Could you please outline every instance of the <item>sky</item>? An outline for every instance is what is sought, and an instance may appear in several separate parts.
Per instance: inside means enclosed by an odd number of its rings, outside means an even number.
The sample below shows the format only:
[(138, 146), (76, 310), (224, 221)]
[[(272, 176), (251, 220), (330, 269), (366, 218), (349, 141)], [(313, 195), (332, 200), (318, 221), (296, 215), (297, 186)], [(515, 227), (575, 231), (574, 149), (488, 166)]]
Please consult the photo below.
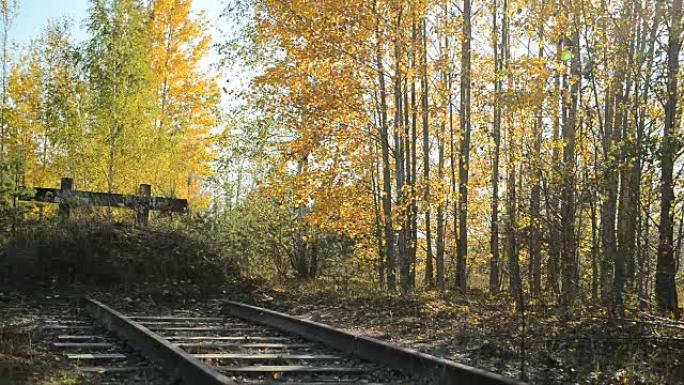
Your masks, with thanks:
[[(72, 31), (75, 42), (79, 43), (84, 41), (88, 37), (85, 25), (91, 0), (19, 0), (19, 9), (10, 31), (9, 41), (24, 48), (33, 38), (37, 38), (46, 28), (50, 20), (67, 18), (71, 19), (73, 27)], [(216, 66), (220, 58), (216, 49), (210, 49), (207, 58), (200, 63), (206, 71), (217, 74), (219, 86), (232, 91), (243, 89), (249, 81), (251, 74), (239, 68), (232, 68), (229, 74), (225, 69), (219, 71)], [(214, 42), (220, 41), (225, 37), (226, 28), (219, 28), (221, 22), (225, 26), (226, 20), (219, 20), (224, 7), (225, 0), (193, 0), (193, 11), (198, 13), (203, 11), (205, 19), (209, 22), (208, 32), (212, 34)], [(238, 101), (226, 93), (222, 93), (221, 101), (222, 107), (229, 107), (237, 105)], [(229, 24), (227, 30), (232, 29)]]
[[(74, 36), (77, 41), (82, 41), (87, 35), (83, 24), (88, 14), (89, 0), (19, 0), (19, 12), (10, 31), (10, 39), (17, 44), (24, 45), (43, 31), (48, 24), (49, 20), (67, 17), (72, 19), (74, 27)], [(218, 18), (223, 8), (223, 0), (194, 0), (193, 7), (195, 11), (204, 11), (206, 17), (212, 25), (211, 30), (215, 31), (218, 24)]]

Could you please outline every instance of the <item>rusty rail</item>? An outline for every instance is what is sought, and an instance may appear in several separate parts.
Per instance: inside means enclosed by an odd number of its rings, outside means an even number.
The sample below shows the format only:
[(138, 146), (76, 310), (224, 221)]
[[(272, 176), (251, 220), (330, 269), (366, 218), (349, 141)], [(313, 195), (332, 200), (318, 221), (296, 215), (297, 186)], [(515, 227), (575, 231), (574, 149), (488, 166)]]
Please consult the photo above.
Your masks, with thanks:
[[(420, 383), (471, 385), (526, 385), (521, 382), (490, 372), (394, 345), (367, 337), (353, 334), (324, 324), (296, 318), (283, 313), (235, 302), (229, 301), (225, 303), (226, 316), (217, 320), (227, 331), (236, 332), (228, 326), (228, 315), (243, 319), (249, 324), (258, 324), (307, 339), (385, 367), (396, 370), (420, 380)], [(226, 385), (235, 383), (221, 372), (245, 371), (243, 367), (213, 367), (200, 360), (205, 358), (267, 359), (287, 357), (304, 360), (336, 358), (337, 355), (294, 354), (230, 353), (221, 352), (217, 353), (191, 354), (170, 341), (171, 337), (164, 337), (145, 326), (143, 321), (137, 322), (131, 317), (126, 316), (92, 298), (85, 298), (85, 309), (96, 321), (150, 360), (157, 363), (171, 377), (180, 383), (198, 385)], [(363, 370), (356, 367), (333, 367), (297, 366), (295, 370), (312, 369), (344, 371)], [(164, 322), (146, 322), (157, 325), (161, 330), (174, 330)], [(273, 366), (273, 371), (281, 371), (294, 366)], [(230, 337), (211, 337), (216, 338), (252, 338), (248, 337), (236, 337), (232, 333)], [(183, 328), (203, 330), (208, 327), (187, 327)], [(264, 371), (266, 367), (257, 366), (260, 371)]]
[(230, 379), (168, 341), (154, 333), (139, 323), (134, 321), (97, 300), (87, 297), (85, 301), (85, 308), (94, 319), (107, 329), (127, 342), (130, 346), (139, 351), (149, 360), (157, 363), (166, 370), (168, 375), (189, 385), (222, 385), (233, 384)]
[(331, 347), (373, 362), (399, 370), (407, 374), (419, 376), (425, 379), (430, 379), (431, 383), (443, 385), (449, 384), (470, 385), (526, 385), (525, 383), (490, 372), (426, 354), (410, 349), (400, 347), (375, 339), (350, 333), (321, 323), (295, 318), (286, 314), (262, 308), (231, 301), (227, 301), (224, 308), (230, 315), (238, 317), (248, 321), (272, 327), (290, 333), (299, 335), (306, 339), (322, 343)]

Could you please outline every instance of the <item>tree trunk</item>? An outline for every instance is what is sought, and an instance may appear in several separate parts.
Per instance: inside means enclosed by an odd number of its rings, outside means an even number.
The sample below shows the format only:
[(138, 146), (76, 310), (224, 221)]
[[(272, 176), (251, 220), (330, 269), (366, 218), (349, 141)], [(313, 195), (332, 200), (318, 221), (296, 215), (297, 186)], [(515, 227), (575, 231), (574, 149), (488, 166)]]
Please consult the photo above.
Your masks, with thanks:
[[(405, 181), (404, 158), (405, 152), (403, 136), (403, 106), (401, 58), (402, 60), (401, 39), (401, 28), (403, 11), (402, 7), (397, 16), (396, 23), (394, 47), (395, 71), (394, 78), (395, 110), (394, 128), (395, 134), (395, 173), (397, 189), (397, 207), (404, 207), (404, 198), (403, 189)], [(400, 263), (400, 281), (402, 293), (406, 293), (411, 289), (410, 276), (410, 262), (408, 255), (406, 246), (407, 242), (406, 235), (406, 212), (398, 217), (399, 226), (398, 230), (398, 259)]]
[[(506, 171), (508, 178), (506, 187), (507, 191), (506, 202), (507, 217), (506, 226), (506, 254), (508, 262), (509, 282), (509, 291), (516, 304), (516, 310), (521, 310), (523, 305), (522, 300), (522, 284), (519, 260), (517, 238), (517, 196), (518, 186), (517, 169), (518, 165), (517, 154), (517, 144), (515, 129), (513, 124), (514, 118), (512, 108), (504, 108), (508, 145)], [(509, 0), (504, 0), (503, 8), (502, 39), (502, 68), (506, 68), (507, 76), (507, 92), (513, 92), (513, 78), (510, 74), (511, 53), (510, 42)]]
[[(297, 278), (306, 280), (310, 278), (310, 253), (309, 246), (311, 235), (308, 226), (304, 225), (304, 220), (308, 211), (306, 204), (302, 204), (296, 207), (297, 223), (298, 228), (295, 237), (295, 243), (294, 252), (292, 260), (292, 267), (294, 268)], [(308, 153), (300, 159), (297, 164), (297, 174), (301, 174), (307, 171), (308, 167)]]
[[(603, 163), (609, 165), (604, 168), (602, 184), (604, 199), (601, 209), (601, 229), (603, 245), (603, 256), (601, 264), (601, 295), (603, 303), (607, 307), (609, 315), (613, 315), (614, 311), (615, 293), (611, 293), (615, 287), (615, 279), (611, 279), (615, 272), (613, 268), (618, 257), (616, 233), (616, 220), (618, 185), (618, 176), (617, 169), (619, 165), (619, 155), (616, 150), (621, 137), (621, 132), (619, 128), (619, 119), (616, 106), (620, 104), (621, 90), (621, 71), (617, 69), (605, 92), (606, 93), (604, 106), (602, 136)], [(603, 47), (603, 59), (605, 66), (609, 65), (610, 56), (607, 47)], [(604, 18), (602, 28), (607, 29), (607, 24)], [(605, 1), (602, 1), (602, 9), (605, 9)]]
[[(509, 147), (507, 166), (508, 181), (507, 186), (507, 214), (508, 218), (506, 222), (506, 252), (510, 277), (509, 291), (516, 304), (516, 310), (520, 311), (523, 305), (522, 300), (522, 284), (520, 270), (516, 231), (517, 233), (517, 194), (516, 181), (517, 177), (516, 166), (515, 150)], [(509, 144), (512, 146), (515, 141), (515, 136), (513, 135), (512, 116), (508, 117), (508, 136)]]
[(464, 0), (463, 15), (463, 31), (461, 61), (461, 69), (460, 112), (460, 127), (463, 139), (460, 144), (459, 171), (459, 197), (460, 201), (459, 214), (459, 233), (456, 272), (456, 288), (464, 293), (467, 288), (466, 269), (468, 246), (467, 222), (468, 208), (469, 155), (471, 130), (470, 112), (471, 82), (470, 76), (471, 70), (471, 0)]
[(599, 275), (598, 262), (598, 251), (599, 247), (598, 242), (598, 226), (596, 204), (597, 197), (594, 191), (592, 189), (590, 202), (591, 216), (591, 269), (592, 273), (591, 290), (591, 298), (594, 303), (598, 302)]
[(672, 313), (678, 318), (679, 314), (677, 291), (675, 280), (675, 265), (673, 245), (674, 198), (673, 179), (674, 158), (680, 147), (677, 142), (679, 122), (678, 99), (678, 80), (680, 63), (679, 58), (682, 43), (681, 39), (682, 13), (682, 0), (673, 0), (670, 9), (670, 29), (668, 41), (667, 62), (667, 90), (665, 110), (665, 118), (661, 148), (661, 205), (659, 229), (659, 239), (656, 269), (655, 294), (658, 311), (665, 314)]
[[(646, 282), (650, 281), (650, 275), (647, 271), (646, 260), (650, 252), (650, 232), (651, 188), (648, 189), (649, 193), (644, 197), (645, 204), (641, 204), (642, 191), (641, 187), (644, 162), (639, 162), (637, 170), (636, 183), (638, 183), (637, 198), (637, 225), (638, 223), (636, 242), (636, 290), (639, 301), (639, 309), (645, 310), (648, 306)], [(643, 140), (646, 122), (646, 114), (645, 107), (648, 102), (650, 93), (656, 40), (658, 28), (663, 12), (663, 4), (659, 2), (655, 5), (653, 13), (653, 23), (649, 29), (648, 48), (646, 55), (646, 65), (643, 89), (635, 104), (637, 111), (637, 151), (640, 159), (644, 151)], [(648, 18), (644, 15), (644, 24), (646, 26)], [(652, 186), (650, 179), (646, 186)], [(645, 162), (650, 158), (644, 157)]]
[[(636, 203), (635, 168), (638, 161), (637, 156), (634, 152), (635, 140), (635, 125), (629, 124), (628, 101), (632, 85), (631, 72), (627, 71), (626, 76), (620, 76), (624, 81), (624, 85), (620, 84), (621, 92), (620, 102), (617, 106), (617, 122), (620, 126), (615, 128), (621, 130), (622, 143), (620, 157), (620, 182), (618, 220), (617, 224), (618, 246), (617, 257), (615, 263), (614, 288), (614, 300), (617, 312), (622, 318), (624, 315), (624, 290), (626, 275), (626, 266), (633, 266), (634, 250), (634, 239), (636, 227)], [(619, 23), (617, 46), (628, 52), (625, 66), (624, 59), (619, 60), (620, 68), (632, 68), (634, 52), (633, 32), (634, 28), (629, 28), (637, 22), (632, 7), (634, 2), (626, 2)]]
[(427, 37), (426, 22), (423, 18), (422, 25), (421, 73), (421, 104), (422, 120), (423, 142), (423, 174), (425, 189), (423, 198), (425, 206), (426, 249), (425, 284), (428, 287), (433, 287), (434, 283), (433, 259), (432, 246), (431, 219), (431, 206), (429, 202), (430, 196), (430, 178), (429, 174), (430, 168), (429, 153), (430, 155), (429, 136), (428, 88), (429, 86), (427, 72)]
[[(444, 290), (444, 282), (443, 278), (444, 274), (445, 238), (445, 202), (440, 200), (437, 210), (437, 237), (436, 252), (437, 286), (439, 290)], [(448, 109), (449, 94), (444, 95), (444, 118), (441, 119), (438, 140), (438, 181), (441, 183), (444, 177), (444, 164), (445, 160), (444, 151), (444, 144), (446, 132), (446, 121)], [(443, 65), (447, 65), (448, 43), (448, 39), (445, 35), (442, 55)], [(446, 68), (442, 68), (442, 80), (444, 83), (444, 88), (450, 92), (449, 80)], [(445, 23), (447, 16), (447, 10), (445, 5), (444, 12)]]
[[(533, 152), (531, 156), (531, 171), (532, 186), (530, 194), (530, 243), (529, 247), (530, 271), (530, 290), (532, 295), (537, 297), (541, 295), (541, 216), (540, 210), (541, 188), (541, 160), (540, 162), (543, 128), (543, 116), (544, 98), (541, 96), (536, 119), (533, 135), (534, 137)], [(540, 18), (538, 36), (540, 42), (544, 41), (544, 1), (542, 1), (540, 7)], [(541, 59), (544, 57), (544, 46), (540, 44), (537, 56)], [(544, 86), (542, 85), (539, 95), (544, 95)]]
[[(456, 143), (453, 120), (453, 106), (450, 99), (449, 104), (449, 145), (450, 149), (449, 153), (450, 159), (450, 175), (451, 189), (450, 193), (453, 198), (453, 220), (452, 227), (453, 225), (454, 250), (457, 250), (458, 246), (458, 236), (459, 232), (458, 221), (458, 204), (459, 200), (457, 197), (458, 186), (456, 170), (456, 165), (457, 161), (456, 158), (457, 154), (455, 145)], [(450, 85), (452, 81), (450, 77)], [(444, 282), (444, 277), (441, 278)]]
[(382, 228), (381, 211), (380, 207), (382, 198), (378, 187), (377, 177), (379, 174), (377, 141), (374, 145), (374, 151), (373, 164), (371, 168), (371, 181), (373, 197), (373, 204), (375, 220), (375, 233), (378, 245), (378, 281), (381, 288), (385, 288), (385, 254), (383, 246), (383, 239)]
[(380, 127), (380, 131), (382, 158), (383, 180), (383, 202), (385, 253), (387, 259), (385, 264), (387, 273), (387, 290), (393, 293), (396, 289), (394, 239), (392, 220), (392, 198), (391, 177), (389, 147), (389, 136), (387, 122), (387, 97), (385, 81), (385, 75), (381, 52), (380, 41), (379, 21), (376, 21), (376, 65), (378, 69), (378, 74), (381, 117)]
[(499, 284), (499, 265), (500, 261), (499, 240), (499, 173), (501, 130), (501, 122), (500, 99), (502, 86), (500, 77), (501, 67), (499, 49), (497, 20), (498, 18), (498, 7), (497, 0), (494, 0), (493, 22), (492, 27), (493, 35), (494, 69), (495, 73), (493, 107), (493, 129), (492, 134), (494, 145), (494, 150), (492, 162), (492, 173), (491, 177), (492, 193), (490, 227), (490, 250), (491, 256), (490, 263), (489, 290), (491, 294), (496, 294), (500, 291)]
[(417, 263), (418, 231), (418, 214), (417, 199), (415, 187), (417, 179), (417, 149), (418, 145), (417, 138), (417, 111), (416, 78), (417, 58), (416, 54), (418, 50), (417, 31), (414, 14), (413, 33), (412, 66), (414, 70), (411, 79), (411, 140), (412, 144), (411, 149), (411, 167), (410, 171), (411, 177), (411, 221), (412, 225), (411, 234), (411, 254), (410, 256), (413, 266), (411, 279), (415, 288)]
[[(7, 68), (9, 63), (8, 48), (7, 50), (8, 42), (8, 35), (12, 18), (11, 12), (5, 4), (2, 10), (3, 27), (2, 36), (2, 77), (0, 80), (2, 82), (1, 86), (2, 90), (2, 105), (0, 105), (0, 167), (4, 167), (5, 154), (6, 118), (5, 111), (7, 107)], [(0, 169), (0, 173), (4, 170)]]
[[(547, 223), (549, 234), (549, 254), (546, 267), (547, 273), (547, 291), (550, 291), (557, 295), (560, 295), (559, 279), (561, 244), (561, 236), (559, 216), (560, 201), (558, 192), (559, 184), (554, 180), (556, 173), (560, 174), (560, 170), (561, 164), (559, 146), (554, 146), (552, 150), (552, 177), (546, 182), (545, 191), (546, 212), (547, 216)], [(554, 83), (555, 97), (552, 104), (553, 108), (552, 135), (554, 143), (560, 142), (561, 100), (562, 102), (561, 91), (560, 73), (557, 71), (554, 77)], [(563, 48), (563, 40), (561, 37), (556, 44), (556, 60), (560, 61)]]
[(577, 266), (576, 262), (575, 217), (575, 159), (577, 112), (580, 87), (581, 67), (580, 59), (579, 34), (577, 22), (577, 12), (573, 8), (572, 15), (574, 23), (572, 34), (569, 42), (572, 55), (570, 67), (569, 95), (564, 97), (565, 109), (567, 117), (563, 123), (563, 151), (561, 201), (562, 255), (562, 283), (561, 306), (563, 316), (566, 320), (573, 316), (577, 285), (575, 279)]

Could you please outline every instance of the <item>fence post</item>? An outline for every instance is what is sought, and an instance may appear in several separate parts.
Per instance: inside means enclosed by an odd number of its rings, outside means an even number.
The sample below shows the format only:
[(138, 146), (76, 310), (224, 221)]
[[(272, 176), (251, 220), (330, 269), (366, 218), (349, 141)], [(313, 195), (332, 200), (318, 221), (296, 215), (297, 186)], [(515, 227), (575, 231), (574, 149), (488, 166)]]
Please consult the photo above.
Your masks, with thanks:
[(70, 206), (68, 201), (71, 197), (71, 192), (73, 188), (73, 178), (65, 178), (61, 178), (59, 202), (59, 215), (61, 219), (67, 219), (70, 214)]
[(140, 184), (138, 192), (139, 198), (139, 204), (137, 210), (137, 222), (138, 226), (143, 227), (147, 226), (149, 218), (149, 214), (151, 191), (151, 185), (147, 184)]

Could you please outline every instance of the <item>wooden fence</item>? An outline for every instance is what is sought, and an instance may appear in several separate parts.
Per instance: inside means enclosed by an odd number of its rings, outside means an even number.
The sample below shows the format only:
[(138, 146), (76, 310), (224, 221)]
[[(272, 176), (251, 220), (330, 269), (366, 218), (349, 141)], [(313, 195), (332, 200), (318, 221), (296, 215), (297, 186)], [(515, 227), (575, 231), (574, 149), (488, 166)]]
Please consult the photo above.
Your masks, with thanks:
[(54, 188), (34, 187), (35, 194), (18, 197), (24, 201), (35, 201), (59, 204), (59, 215), (63, 218), (69, 217), (71, 207), (81, 205), (127, 208), (136, 210), (136, 221), (138, 225), (145, 227), (148, 223), (150, 210), (154, 210), (167, 212), (186, 213), (188, 209), (187, 199), (177, 199), (151, 196), (151, 184), (140, 184), (137, 195), (131, 195), (73, 190), (74, 182), (72, 178), (62, 178), (60, 188)]

